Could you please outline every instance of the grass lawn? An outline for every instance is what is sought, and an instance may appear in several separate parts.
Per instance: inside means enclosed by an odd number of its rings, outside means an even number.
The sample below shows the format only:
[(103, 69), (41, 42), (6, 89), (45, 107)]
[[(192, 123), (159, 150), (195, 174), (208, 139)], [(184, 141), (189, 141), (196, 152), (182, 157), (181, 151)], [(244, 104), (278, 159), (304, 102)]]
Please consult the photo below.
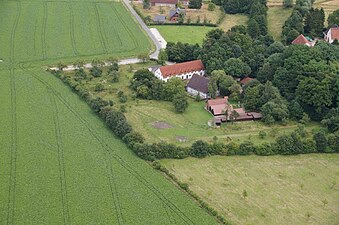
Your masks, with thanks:
[(273, 36), (275, 40), (280, 40), (281, 38), (282, 28), (285, 22), (290, 15), (292, 11), (292, 9), (286, 9), (281, 6), (271, 6), (273, 7), (268, 7), (267, 22), (268, 20), (268, 30), (269, 34)]
[(176, 42), (181, 41), (179, 42), (185, 43), (196, 44), (196, 43), (201, 45), (205, 37), (207, 32), (211, 30), (215, 29), (218, 27), (197, 26), (179, 26), (162, 25), (158, 26), (151, 26), (158, 29), (160, 33), (164, 38), (167, 42)]
[(182, 160), (161, 160), (162, 164), (182, 182), (188, 183), (190, 188), (225, 217), (234, 224), (266, 224), (270, 225), (291, 224), (297, 225), (310, 224), (322, 224), (335, 225), (339, 220), (339, 154), (310, 154), (309, 155), (260, 157), (256, 156), (243, 156), (227, 157), (215, 156), (202, 159), (190, 158)]
[(236, 25), (242, 25), (247, 26), (248, 19), (248, 15), (242, 14), (226, 14), (225, 18), (223, 20), (219, 25), (219, 27), (225, 31), (227, 31), (231, 28)]
[[(84, 1), (30, 1), (0, 1), (0, 58), (5, 59), (0, 65), (0, 91), (1, 101), (0, 126), (0, 224), (166, 224), (216, 224), (215, 220), (199, 207), (187, 196), (145, 162), (134, 155), (121, 140), (117, 139), (85, 102), (83, 101), (58, 79), (41, 68), (48, 63), (56, 64), (60, 60), (73, 62), (78, 59), (108, 58), (109, 56), (122, 57), (131, 57), (149, 50), (150, 43), (130, 14), (120, 2), (90, 0)], [(112, 92), (118, 88), (112, 84)], [(127, 78), (120, 81), (128, 83)]]

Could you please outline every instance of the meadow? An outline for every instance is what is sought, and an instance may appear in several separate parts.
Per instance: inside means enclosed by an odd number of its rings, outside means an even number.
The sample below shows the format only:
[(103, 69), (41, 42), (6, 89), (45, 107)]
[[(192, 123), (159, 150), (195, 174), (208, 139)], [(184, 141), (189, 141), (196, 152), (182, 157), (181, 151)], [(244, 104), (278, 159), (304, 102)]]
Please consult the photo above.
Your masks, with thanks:
[(0, 94), (1, 98), (0, 127), (0, 224), (191, 224), (216, 224), (216, 221), (165, 178), (154, 170), (144, 161), (138, 158), (120, 141), (112, 133), (84, 102), (57, 78), (42, 69), (47, 63), (55, 63), (68, 60), (102, 58), (110, 56), (121, 57), (130, 57), (140, 53), (149, 51), (150, 42), (121, 3), (108, 1), (89, 1), (81, 2), (57, 1), (0, 1), (0, 58), (4, 60), (0, 65)]
[(180, 42), (184, 43), (197, 44), (201, 45), (206, 35), (206, 33), (212, 30), (217, 28), (218, 27), (197, 26), (185, 26), (179, 25), (181, 26), (163, 25), (160, 25), (156, 26), (151, 26), (157, 28), (160, 33), (167, 42)]
[(243, 157), (239, 156), (229, 157), (215, 156), (202, 159), (190, 158), (182, 160), (161, 160), (162, 164), (182, 182), (187, 183), (192, 191), (213, 207), (233, 224), (265, 225), (292, 224), (298, 225), (307, 224), (323, 224), (332, 225), (337, 224), (339, 217), (339, 188), (338, 184), (339, 176), (339, 154), (310, 154), (308, 155), (284, 156), (271, 156), (267, 157), (249, 156)]

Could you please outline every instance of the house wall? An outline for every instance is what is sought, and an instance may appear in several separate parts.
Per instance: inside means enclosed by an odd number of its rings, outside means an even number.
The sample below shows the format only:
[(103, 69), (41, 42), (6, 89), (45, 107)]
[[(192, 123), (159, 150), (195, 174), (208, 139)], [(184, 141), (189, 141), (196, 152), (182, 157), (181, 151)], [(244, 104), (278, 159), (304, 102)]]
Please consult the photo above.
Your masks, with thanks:
[(206, 99), (208, 97), (206, 93), (203, 93), (189, 87), (187, 87), (187, 92), (192, 95), (195, 96), (197, 96), (199, 94), (202, 99)]
[(173, 77), (177, 77), (184, 80), (189, 79), (194, 75), (192, 74), (197, 74), (202, 76), (206, 73), (205, 72), (204, 70), (188, 72), (189, 73), (180, 74), (173, 76), (164, 78), (161, 73), (160, 68), (155, 71), (155, 75), (157, 78), (166, 82), (171, 78)]

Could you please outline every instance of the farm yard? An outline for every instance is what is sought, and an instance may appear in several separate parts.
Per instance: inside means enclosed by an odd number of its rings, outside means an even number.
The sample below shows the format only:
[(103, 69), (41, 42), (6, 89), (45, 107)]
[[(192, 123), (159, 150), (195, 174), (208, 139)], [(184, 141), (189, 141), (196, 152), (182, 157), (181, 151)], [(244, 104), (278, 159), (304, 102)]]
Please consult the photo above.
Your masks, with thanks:
[[(172, 102), (138, 99), (133, 96), (133, 92), (129, 86), (134, 73), (134, 71), (151, 67), (156, 64), (152, 62), (144, 63), (134, 64), (133, 66), (125, 65), (120, 66), (119, 74), (119, 82), (115, 83), (109, 82), (111, 78), (107, 73), (107, 68), (103, 69), (102, 76), (97, 78), (92, 77), (90, 81), (83, 83), (82, 86), (96, 96), (101, 97), (106, 100), (114, 102), (114, 107), (117, 109), (124, 108), (127, 119), (134, 129), (139, 132), (150, 142), (166, 141), (167, 142), (184, 146), (189, 146), (197, 140), (204, 140), (211, 143), (215, 137), (222, 142), (234, 141), (240, 143), (244, 141), (249, 140), (256, 144), (260, 144), (266, 142), (273, 142), (277, 136), (290, 133), (298, 128), (297, 122), (290, 122), (286, 124), (265, 125), (262, 121), (246, 121), (223, 124), (220, 128), (213, 128), (213, 118), (212, 114), (205, 110), (205, 101), (196, 102), (193, 98), (189, 98), (189, 105), (186, 111), (180, 114), (175, 111)], [(310, 137), (315, 130), (321, 129), (319, 123), (310, 123), (306, 125), (305, 129)], [(121, 90), (127, 98), (126, 102), (120, 103), (118, 93)], [(96, 84), (102, 84), (103, 87), (101, 91), (95, 91)], [(259, 135), (260, 130), (265, 132), (267, 136), (261, 139)], [(72, 77), (74, 73), (65, 72), (65, 75)], [(231, 101), (234, 106), (237, 107), (237, 102)], [(160, 123), (165, 126), (156, 126)]]
[(108, 130), (104, 124), (83, 101), (59, 80), (41, 69), (48, 64), (96, 58), (101, 59), (111, 56), (118, 57), (132, 57), (138, 54), (149, 52), (151, 45), (149, 41), (121, 3), (109, 1), (91, 1), (81, 2), (57, 1), (0, 1), (0, 58), (4, 60), (0, 65), (0, 94), (1, 98), (0, 131), (0, 224), (216, 224), (217, 222), (166, 179), (155, 171), (145, 162), (137, 157), (119, 140)]
[(267, 224), (271, 225), (286, 224), (323, 224), (332, 225), (337, 224), (339, 216), (338, 206), (339, 202), (338, 180), (339, 176), (339, 154), (312, 154), (310, 155), (286, 156), (272, 156), (268, 157), (248, 156), (244, 157), (240, 156), (228, 157), (215, 156), (202, 159), (189, 158), (182, 160), (161, 160), (162, 164), (182, 182), (187, 183), (192, 191), (197, 194), (224, 216), (233, 224)]

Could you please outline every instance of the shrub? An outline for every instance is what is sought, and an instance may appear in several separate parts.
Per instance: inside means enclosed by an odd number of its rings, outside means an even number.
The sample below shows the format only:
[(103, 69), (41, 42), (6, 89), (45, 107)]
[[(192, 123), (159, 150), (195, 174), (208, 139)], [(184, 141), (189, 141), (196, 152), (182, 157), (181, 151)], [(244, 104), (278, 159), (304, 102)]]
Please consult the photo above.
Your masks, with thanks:
[(100, 77), (102, 75), (102, 71), (99, 67), (95, 66), (93, 66), (90, 70), (91, 75), (94, 77)]
[(97, 84), (96, 85), (94, 90), (97, 92), (100, 92), (104, 89), (104, 85), (100, 83), (99, 83)]
[(190, 155), (196, 157), (201, 158), (205, 157), (209, 154), (210, 150), (210, 148), (209, 144), (201, 140), (197, 140), (199, 141), (194, 142), (191, 147), (190, 151)]
[(208, 10), (210, 11), (214, 11), (216, 6), (215, 5), (215, 4), (211, 2), (211, 3), (208, 4)]
[(133, 149), (133, 145), (137, 143), (144, 143), (145, 140), (141, 133), (135, 131), (131, 131), (133, 132), (128, 133), (124, 136), (122, 140), (126, 143), (129, 148)]

